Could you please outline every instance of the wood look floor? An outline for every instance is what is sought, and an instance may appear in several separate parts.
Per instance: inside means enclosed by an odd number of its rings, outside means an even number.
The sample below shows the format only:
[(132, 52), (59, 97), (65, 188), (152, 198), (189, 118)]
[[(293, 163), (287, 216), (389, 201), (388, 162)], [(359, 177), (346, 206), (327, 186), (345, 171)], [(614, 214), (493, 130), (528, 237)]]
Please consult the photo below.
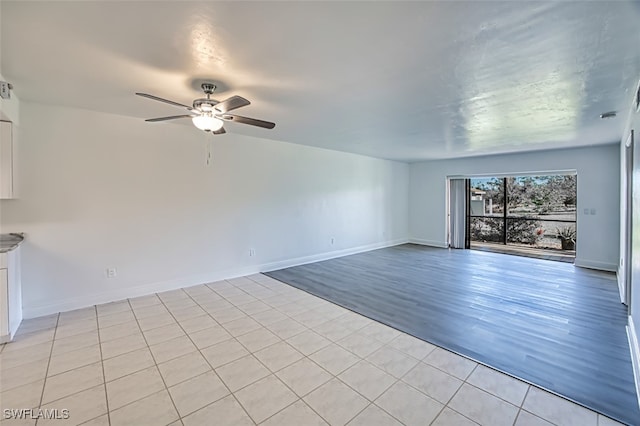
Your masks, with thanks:
[(640, 417), (625, 326), (627, 321), (626, 307), (620, 303), (614, 274), (575, 267), (571, 264), (470, 250), (447, 250), (408, 244), (265, 273), (269, 276), (405, 332), (537, 385), (627, 424), (640, 424)]

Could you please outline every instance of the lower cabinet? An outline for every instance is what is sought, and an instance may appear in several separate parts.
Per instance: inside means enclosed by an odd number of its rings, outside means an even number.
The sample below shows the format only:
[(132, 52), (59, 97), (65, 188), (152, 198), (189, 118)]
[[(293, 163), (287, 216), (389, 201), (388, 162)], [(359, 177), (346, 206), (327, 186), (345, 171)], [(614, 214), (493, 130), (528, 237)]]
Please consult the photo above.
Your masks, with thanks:
[(0, 343), (8, 342), (12, 340), (22, 320), (22, 299), (21, 288), (20, 265), (20, 247), (5, 253), (0, 253)]

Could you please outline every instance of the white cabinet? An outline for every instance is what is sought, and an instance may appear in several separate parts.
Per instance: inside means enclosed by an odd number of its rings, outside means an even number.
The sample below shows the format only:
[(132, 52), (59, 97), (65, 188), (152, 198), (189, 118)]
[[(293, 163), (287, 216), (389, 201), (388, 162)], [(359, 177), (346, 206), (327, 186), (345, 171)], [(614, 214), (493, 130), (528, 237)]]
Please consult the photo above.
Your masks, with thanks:
[(14, 172), (15, 174), (14, 166), (15, 154), (14, 150), (13, 129), (12, 123), (8, 121), (0, 121), (0, 199), (9, 199), (14, 198), (15, 194), (14, 189)]
[(10, 251), (4, 253), (0, 253), (0, 344), (12, 340), (22, 320), (22, 301), (21, 288), (20, 265), (20, 246)]

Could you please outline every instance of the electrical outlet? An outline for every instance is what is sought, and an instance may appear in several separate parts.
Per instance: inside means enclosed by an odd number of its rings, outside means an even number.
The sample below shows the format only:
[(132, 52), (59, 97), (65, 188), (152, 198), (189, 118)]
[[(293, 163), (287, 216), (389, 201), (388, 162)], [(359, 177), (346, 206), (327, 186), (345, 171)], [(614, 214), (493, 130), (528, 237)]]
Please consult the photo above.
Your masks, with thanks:
[(117, 269), (115, 268), (107, 268), (105, 271), (106, 277), (109, 278), (115, 278), (117, 275)]
[(334, 245), (335, 243), (335, 238), (332, 237), (330, 240), (331, 245)]
[(5, 82), (0, 82), (0, 98), (5, 99), (10, 99), (10, 92), (11, 86), (9, 83)]
[(254, 257), (256, 253), (255, 249), (251, 248), (253, 249), (249, 249), (249, 255), (250, 257)]

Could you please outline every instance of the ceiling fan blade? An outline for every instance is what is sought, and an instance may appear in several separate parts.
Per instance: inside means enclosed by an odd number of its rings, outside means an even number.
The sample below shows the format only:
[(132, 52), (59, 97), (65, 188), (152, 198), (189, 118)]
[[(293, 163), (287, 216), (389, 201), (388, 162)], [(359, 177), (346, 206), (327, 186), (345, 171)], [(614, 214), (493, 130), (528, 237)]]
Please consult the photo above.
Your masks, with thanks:
[(193, 115), (185, 114), (187, 115), (180, 115), (163, 117), (157, 118), (147, 119), (144, 121), (149, 122), (155, 122), (171, 120), (175, 119), (186, 118), (191, 118), (195, 116)]
[(225, 120), (236, 122), (255, 126), (269, 129), (273, 129), (275, 127), (275, 123), (270, 122), (262, 120), (251, 118), (230, 114), (225, 114), (219, 117)]
[(217, 135), (220, 134), (225, 134), (226, 132), (224, 128), (223, 127), (218, 130), (212, 132), (212, 133)]
[(192, 110), (192, 107), (169, 100), (165, 99), (152, 95), (144, 93), (136, 93), (136, 95), (165, 103), (176, 106), (188, 109), (188, 110)]
[(214, 107), (215, 110), (221, 113), (225, 113), (232, 110), (245, 106), (250, 105), (250, 101), (240, 96), (233, 96), (223, 101), (218, 103)]

